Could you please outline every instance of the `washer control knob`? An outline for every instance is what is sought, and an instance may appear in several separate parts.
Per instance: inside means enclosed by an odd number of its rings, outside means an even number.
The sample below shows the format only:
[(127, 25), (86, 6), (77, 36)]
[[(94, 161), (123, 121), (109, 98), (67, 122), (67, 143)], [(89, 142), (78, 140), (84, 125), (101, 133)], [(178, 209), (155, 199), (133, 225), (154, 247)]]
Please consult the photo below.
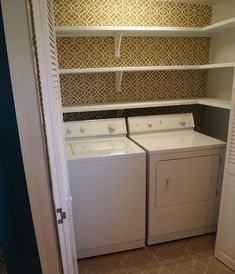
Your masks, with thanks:
[(81, 133), (84, 133), (85, 132), (85, 128), (83, 127), (81, 127), (80, 130)]
[(68, 127), (66, 131), (67, 135), (70, 135), (72, 132)]
[(186, 121), (184, 120), (180, 120), (179, 123), (183, 128), (186, 124)]
[(147, 124), (147, 125), (150, 129), (152, 126), (152, 122), (148, 121)]
[(108, 128), (111, 134), (112, 133), (114, 132), (116, 128), (114, 124), (113, 126), (112, 124), (108, 126)]

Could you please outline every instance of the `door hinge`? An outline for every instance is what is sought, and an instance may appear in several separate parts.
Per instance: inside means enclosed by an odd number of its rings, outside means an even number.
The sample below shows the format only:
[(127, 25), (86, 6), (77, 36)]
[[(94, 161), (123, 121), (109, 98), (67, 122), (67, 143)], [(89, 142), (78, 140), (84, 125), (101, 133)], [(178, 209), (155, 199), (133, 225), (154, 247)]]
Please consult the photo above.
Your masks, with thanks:
[(62, 208), (58, 208), (56, 211), (59, 215), (60, 213), (60, 218), (57, 220), (58, 224), (63, 224), (64, 219), (66, 219), (66, 212), (63, 211)]

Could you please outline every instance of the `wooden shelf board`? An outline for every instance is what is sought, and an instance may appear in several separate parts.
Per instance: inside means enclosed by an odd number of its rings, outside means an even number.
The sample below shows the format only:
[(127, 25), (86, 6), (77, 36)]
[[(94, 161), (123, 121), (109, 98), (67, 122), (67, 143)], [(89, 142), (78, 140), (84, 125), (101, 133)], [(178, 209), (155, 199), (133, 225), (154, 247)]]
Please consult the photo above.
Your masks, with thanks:
[(201, 65), (200, 64), (199, 69), (211, 69), (226, 68), (233, 68), (235, 67), (235, 63), (214, 63), (216, 64), (211, 64)]
[(219, 31), (225, 31), (230, 29), (234, 29), (235, 27), (235, 18), (229, 18), (231, 19), (227, 19), (217, 23), (212, 24), (203, 28), (203, 31), (209, 33), (211, 33)]
[(83, 37), (90, 36), (114, 36), (115, 33), (122, 32), (124, 36), (191, 36), (200, 37), (202, 34), (202, 28), (180, 27), (140, 27), (110, 26), (79, 26), (75, 27), (71, 26), (65, 26), (63, 27), (56, 27), (56, 32), (57, 36), (79, 36)]
[(196, 70), (201, 68), (199, 66), (191, 65), (188, 66), (151, 66), (131, 67), (109, 67), (93, 68), (89, 68), (69, 69), (61, 69), (59, 70), (60, 74), (75, 74), (80, 73), (78, 74), (87, 73), (98, 73), (117, 72), (126, 72), (145, 71), (159, 71), (178, 70)]
[(221, 64), (216, 64), (196, 65), (176, 66), (152, 66), (132, 67), (109, 67), (93, 68), (89, 68), (69, 69), (60, 69), (59, 72), (61, 75), (64, 74), (74, 74), (95, 73), (102, 73), (127, 72), (148, 71), (164, 71), (185, 70), (200, 70), (221, 68), (232, 67), (230, 68), (235, 67), (235, 63), (219, 63)]
[(214, 36), (216, 33), (220, 33), (226, 31), (230, 29), (235, 28), (235, 18), (229, 18), (231, 19), (224, 20), (220, 22), (209, 25), (205, 27), (152, 27), (130, 26), (56, 26), (56, 32), (57, 36), (114, 36), (118, 32), (122, 32), (122, 36), (177, 36), (200, 37)]
[(224, 109), (230, 109), (231, 107), (231, 101), (229, 100), (220, 99), (212, 98), (201, 98), (197, 100), (199, 104), (209, 106), (216, 107)]
[(106, 104), (84, 105), (71, 106), (63, 107), (63, 113), (84, 112), (94, 111), (115, 110), (130, 109), (141, 108), (162, 107), (170, 106), (189, 105), (193, 105), (198, 104), (216, 107), (226, 109), (230, 109), (231, 105), (230, 101), (221, 99), (211, 98), (194, 98), (192, 99), (185, 99), (161, 101), (143, 102), (128, 103)]

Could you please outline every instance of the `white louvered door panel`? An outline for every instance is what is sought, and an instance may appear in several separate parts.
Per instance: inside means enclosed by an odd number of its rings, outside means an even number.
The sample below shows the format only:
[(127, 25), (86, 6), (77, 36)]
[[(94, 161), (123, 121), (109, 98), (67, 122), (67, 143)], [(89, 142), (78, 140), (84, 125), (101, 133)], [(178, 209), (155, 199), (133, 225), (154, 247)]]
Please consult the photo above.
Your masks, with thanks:
[(222, 193), (219, 220), (215, 252), (215, 256), (225, 264), (235, 271), (235, 76), (234, 74), (233, 85), (232, 107), (230, 115), (229, 130), (226, 157), (225, 168)]
[[(66, 213), (66, 219), (63, 220), (63, 223), (57, 224), (58, 227), (59, 241), (62, 260), (63, 272), (65, 274), (77, 274), (77, 264), (76, 253), (71, 204), (71, 197), (69, 183), (67, 166), (65, 154), (62, 111), (60, 87), (56, 45), (56, 39), (54, 27), (54, 19), (52, 1), (50, 0), (32, 0), (33, 19), (34, 23), (35, 33), (38, 74), (38, 78), (42, 101), (42, 110), (44, 117), (44, 123), (46, 135), (51, 175), (52, 189), (55, 207), (55, 211), (59, 209)], [(59, 220), (61, 215), (57, 213), (57, 217)]]
[(229, 154), (228, 166), (228, 170), (231, 174), (235, 175), (235, 117), (234, 113), (232, 118), (231, 125), (232, 123), (231, 128), (231, 132), (230, 147), (228, 152)]

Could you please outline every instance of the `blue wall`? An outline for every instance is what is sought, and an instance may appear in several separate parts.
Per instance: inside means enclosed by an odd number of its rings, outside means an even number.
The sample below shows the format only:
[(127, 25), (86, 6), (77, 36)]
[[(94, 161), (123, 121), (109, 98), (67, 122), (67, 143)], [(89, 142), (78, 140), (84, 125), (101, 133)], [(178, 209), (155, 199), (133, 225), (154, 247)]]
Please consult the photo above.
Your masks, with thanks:
[(0, 9), (0, 146), (0, 233), (0, 246), (2, 246), (5, 258), (6, 267), (9, 274), (36, 274), (41, 273), (41, 270), (33, 225), (27, 191), (24, 171), (21, 153), (18, 133), (14, 105), (6, 50), (2, 19), (1, 8)]

